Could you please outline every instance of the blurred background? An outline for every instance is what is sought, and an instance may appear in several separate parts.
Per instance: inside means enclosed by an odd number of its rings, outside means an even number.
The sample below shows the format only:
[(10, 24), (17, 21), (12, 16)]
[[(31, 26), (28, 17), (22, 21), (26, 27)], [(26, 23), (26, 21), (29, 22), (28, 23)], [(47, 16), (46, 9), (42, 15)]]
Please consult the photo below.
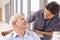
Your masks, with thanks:
[[(46, 4), (52, 1), (55, 1), (59, 3), (60, 5), (60, 0), (0, 0), (0, 34), (1, 36), (1, 32), (6, 31), (11, 29), (13, 28), (9, 26), (9, 20), (10, 16), (16, 14), (17, 13), (22, 14), (25, 18), (37, 11), (41, 9), (44, 9)], [(28, 30), (33, 29), (32, 24), (34, 23), (31, 23), (28, 28)]]

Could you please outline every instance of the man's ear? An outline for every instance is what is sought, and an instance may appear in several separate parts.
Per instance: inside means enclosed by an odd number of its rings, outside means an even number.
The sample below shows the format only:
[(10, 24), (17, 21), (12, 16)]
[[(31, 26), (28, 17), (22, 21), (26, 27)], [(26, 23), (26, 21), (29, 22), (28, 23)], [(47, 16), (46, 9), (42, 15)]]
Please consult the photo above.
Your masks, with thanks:
[(15, 25), (16, 25), (16, 24), (15, 20), (12, 24)]

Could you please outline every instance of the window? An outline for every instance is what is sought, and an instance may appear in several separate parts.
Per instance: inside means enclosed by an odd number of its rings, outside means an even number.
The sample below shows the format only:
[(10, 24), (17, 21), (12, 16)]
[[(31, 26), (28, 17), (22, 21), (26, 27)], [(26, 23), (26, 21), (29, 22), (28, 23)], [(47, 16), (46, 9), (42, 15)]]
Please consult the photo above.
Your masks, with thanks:
[(35, 12), (39, 10), (39, 0), (31, 0), (31, 13)]
[(26, 18), (27, 16), (27, 0), (23, 0), (23, 14)]
[(55, 1), (60, 4), (60, 0), (48, 0), (48, 4), (50, 2)]

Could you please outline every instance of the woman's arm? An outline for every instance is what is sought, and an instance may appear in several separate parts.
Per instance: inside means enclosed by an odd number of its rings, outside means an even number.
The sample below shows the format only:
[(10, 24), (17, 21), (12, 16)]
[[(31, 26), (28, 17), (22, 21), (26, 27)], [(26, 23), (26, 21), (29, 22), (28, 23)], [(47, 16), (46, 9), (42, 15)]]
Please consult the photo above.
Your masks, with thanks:
[(37, 34), (44, 35), (52, 35), (54, 33), (52, 32), (47, 32), (35, 30), (33, 31), (37, 33)]

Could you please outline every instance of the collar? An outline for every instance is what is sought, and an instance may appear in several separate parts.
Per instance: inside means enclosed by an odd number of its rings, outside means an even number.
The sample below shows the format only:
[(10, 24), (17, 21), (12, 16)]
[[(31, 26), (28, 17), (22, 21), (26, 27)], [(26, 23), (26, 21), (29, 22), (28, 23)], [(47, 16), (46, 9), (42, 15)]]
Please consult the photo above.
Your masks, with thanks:
[[(19, 37), (20, 37), (22, 36), (18, 35), (14, 30), (12, 33), (14, 38)], [(29, 36), (31, 35), (29, 31), (26, 31), (24, 37)]]
[(12, 34), (14, 38), (19, 37), (21, 37), (14, 31), (13, 30)]

